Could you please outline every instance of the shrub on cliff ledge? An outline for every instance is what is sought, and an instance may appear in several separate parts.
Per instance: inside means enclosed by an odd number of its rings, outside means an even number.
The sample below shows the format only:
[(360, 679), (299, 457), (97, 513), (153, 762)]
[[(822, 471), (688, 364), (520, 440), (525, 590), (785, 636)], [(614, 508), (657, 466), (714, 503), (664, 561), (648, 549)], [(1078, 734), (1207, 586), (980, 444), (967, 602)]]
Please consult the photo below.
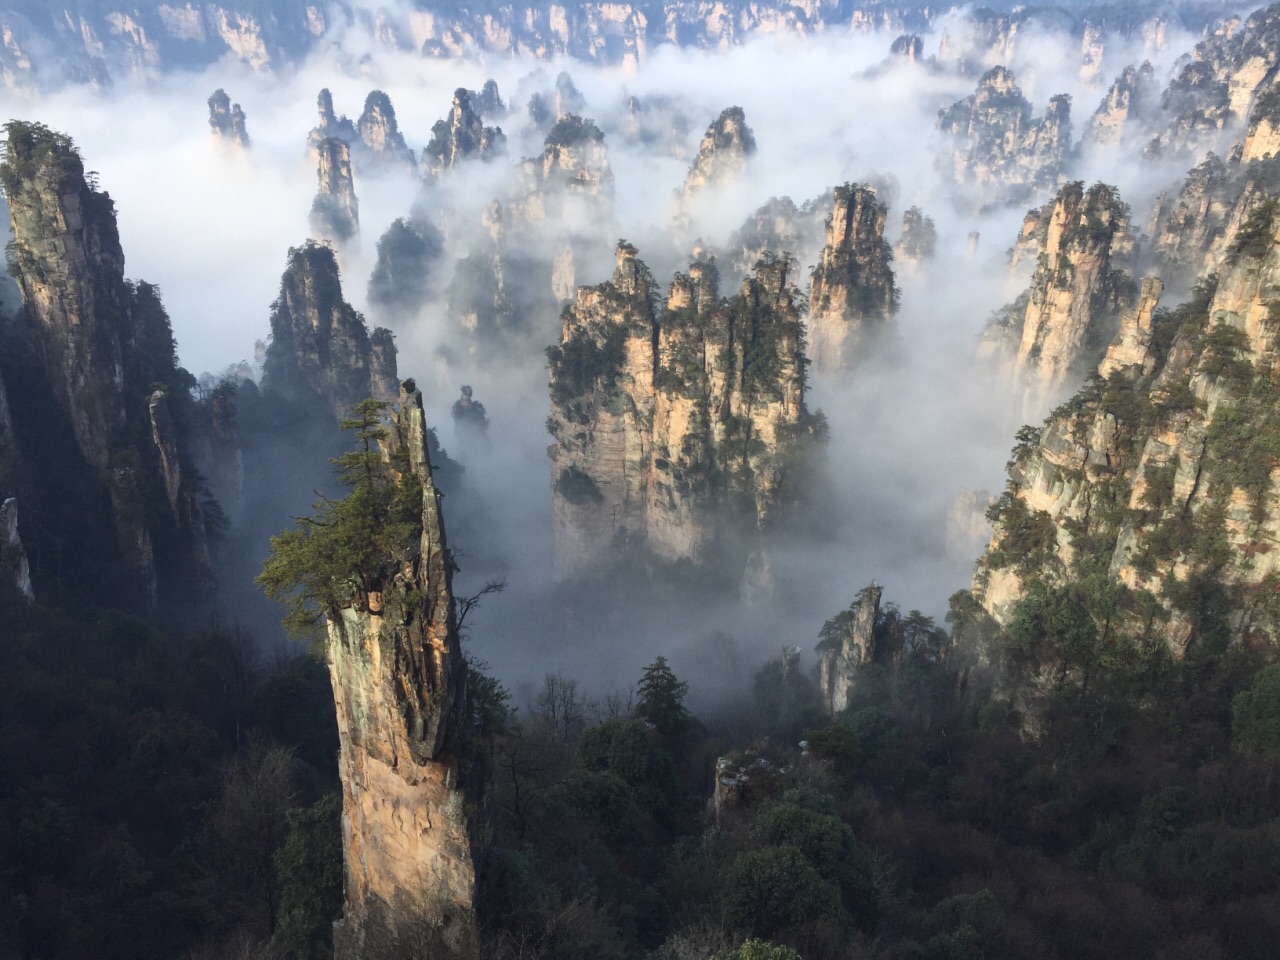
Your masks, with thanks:
[(324, 617), (337, 618), (344, 607), (367, 605), (369, 593), (377, 591), (422, 532), (422, 491), (420, 481), (402, 464), (403, 453), (398, 451), (388, 462), (377, 447), (387, 434), (379, 419), (388, 404), (371, 398), (358, 403), (341, 427), (355, 431), (358, 447), (334, 460), (341, 483), (351, 491), (340, 501), (322, 497), (316, 501), (314, 516), (296, 518), (296, 527), (271, 539), (271, 552), (257, 580), (269, 596), (286, 604), (286, 626), (304, 634)]

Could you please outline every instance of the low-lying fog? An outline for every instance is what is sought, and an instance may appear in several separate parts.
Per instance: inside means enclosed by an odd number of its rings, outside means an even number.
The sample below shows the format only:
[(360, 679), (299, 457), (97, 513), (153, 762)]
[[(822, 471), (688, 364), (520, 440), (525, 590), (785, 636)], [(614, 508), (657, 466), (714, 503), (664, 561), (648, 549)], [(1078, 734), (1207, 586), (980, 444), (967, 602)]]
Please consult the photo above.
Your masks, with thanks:
[[(972, 93), (978, 77), (887, 59), (892, 35), (769, 36), (723, 52), (659, 48), (637, 72), (495, 57), (438, 62), (390, 51), (355, 31), (334, 34), (324, 50), (284, 76), (260, 75), (237, 63), (101, 92), (73, 88), (51, 96), (14, 94), (2, 112), (68, 132), (116, 201), (129, 276), (161, 285), (184, 365), (197, 374), (253, 359), (255, 340), (264, 339), (287, 248), (305, 240), (317, 175), (305, 148), (320, 88), (331, 88), (336, 110), (356, 120), (370, 89), (388, 92), (409, 145), (420, 151), (458, 86), (476, 89), (494, 77), (512, 112), (498, 122), (509, 136), (509, 158), (452, 172), (421, 203), (449, 232), (436, 298), (412, 321), (394, 321), (369, 308), (365, 291), (379, 238), (393, 219), (409, 214), (419, 188), (408, 174), (356, 175), (362, 235), (342, 256), (345, 294), (373, 324), (391, 325), (399, 338), (401, 376), (415, 376), (446, 449), (467, 461), (466, 494), (445, 505), (465, 594), (495, 576), (508, 582), (469, 622), (471, 646), (518, 690), (547, 671), (564, 671), (602, 690), (629, 683), (655, 654), (664, 653), (695, 682), (738, 682), (787, 642), (811, 651), (818, 629), (874, 577), (886, 587), (886, 598), (942, 619), (950, 593), (967, 585), (981, 542), (946, 549), (946, 512), (963, 488), (997, 491), (1020, 415), (1006, 388), (972, 364), (978, 333), (993, 310), (1014, 297), (1026, 278), (1011, 278), (1005, 261), (1026, 210), (1021, 206), (979, 216), (958, 212), (936, 170), (938, 110)], [(453, 262), (467, 254), (483, 207), (515, 190), (520, 151), (535, 152), (525, 105), (530, 91), (550, 89), (559, 70), (568, 70), (605, 136), (615, 180), (614, 222), (576, 225), (593, 240), (596, 262), (579, 266), (578, 284), (607, 279), (616, 238), (631, 239), (663, 285), (686, 261), (691, 237), (716, 250), (768, 198), (785, 194), (801, 205), (847, 180), (888, 184), (889, 240), (897, 239), (903, 209), (918, 204), (938, 225), (938, 259), (918, 270), (899, 269), (902, 301), (895, 358), (833, 380), (813, 379), (810, 402), (830, 418), (830, 492), (819, 530), (780, 547), (773, 558), (774, 591), (718, 603), (597, 602), (552, 584), (546, 378), (542, 347), (558, 338), (557, 314), (524, 318), (537, 345), (514, 357), (470, 352), (449, 325), (443, 294)], [(1097, 85), (1080, 81), (1078, 41), (1022, 36), (1013, 70), (1039, 115), (1053, 94), (1071, 92), (1076, 137), (1122, 67), (1152, 58), (1162, 83), (1193, 38), (1171, 36), (1163, 51), (1111, 48)], [(742, 106), (759, 146), (743, 181), (699, 198), (689, 230), (673, 232), (674, 199), (707, 124), (729, 105)], [(627, 141), (620, 128), (626, 96), (667, 98), (689, 120), (682, 157)], [(1089, 156), (1075, 176), (1106, 179), (1140, 212), (1162, 184), (1115, 154)], [(463, 450), (448, 413), (462, 383), (472, 384), (492, 423), (488, 451)], [(206, 97), (220, 86), (245, 108), (252, 148), (229, 148), (208, 132)], [(938, 52), (939, 29), (925, 38), (925, 57)], [(965, 254), (970, 231), (982, 234), (976, 256)], [(723, 257), (723, 294), (737, 287)]]

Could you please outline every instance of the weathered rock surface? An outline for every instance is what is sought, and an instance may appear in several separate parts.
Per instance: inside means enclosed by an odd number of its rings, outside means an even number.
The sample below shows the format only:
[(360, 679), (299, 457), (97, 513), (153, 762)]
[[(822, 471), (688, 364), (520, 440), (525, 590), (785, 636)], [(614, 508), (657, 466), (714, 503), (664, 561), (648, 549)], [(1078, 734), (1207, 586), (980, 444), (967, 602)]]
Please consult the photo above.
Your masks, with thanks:
[(343, 299), (337, 260), (332, 248), (309, 242), (290, 250), (277, 301), (272, 305), (271, 338), (263, 364), (263, 386), (299, 403), (318, 403), (338, 417), (344, 417), (353, 405), (371, 396), (389, 400), (396, 384), (395, 349), (390, 332), (376, 328), (371, 339), (363, 317)]
[(353, 238), (359, 231), (358, 201), (355, 193), (350, 148), (346, 141), (335, 138), (328, 138), (320, 142), (317, 148), (318, 162), (318, 192), (313, 202), (310, 218), (311, 231), (314, 238), (341, 244)]
[(1124, 269), (1134, 251), (1129, 229), (1129, 210), (1110, 187), (1098, 183), (1086, 191), (1082, 182), (1073, 182), (1062, 189), (1056, 200), (1036, 214), (1043, 227), (1030, 232), (1024, 225), (1024, 236), (1045, 237), (1029, 290), (1017, 302), (998, 313), (983, 335), (981, 354), (996, 357), (1026, 390), (1030, 408), (1037, 409), (1076, 384), (1095, 367), (1116, 331), (1120, 312), (1131, 305), (1135, 292), (1133, 281)]
[(247, 132), (246, 117), (239, 103), (232, 104), (229, 95), (220, 87), (208, 99), (210, 127), (213, 133), (222, 139), (247, 148), (250, 144), (250, 139)]
[(565, 576), (596, 568), (623, 548), (643, 546), (663, 560), (744, 562), (742, 549), (720, 559), (717, 549), (743, 535), (750, 540), (769, 527), (802, 487), (807, 446), (822, 432), (804, 404), (803, 337), (791, 260), (765, 257), (733, 298), (721, 299), (714, 262), (696, 262), (673, 280), (662, 310), (656, 284), (632, 246), (621, 243), (612, 281), (580, 290), (563, 315), (561, 344), (551, 350), (553, 520), (558, 574)]
[(1256, 11), (1237, 29), (1221, 28), (1198, 44), (1192, 57), (1161, 97), (1159, 128), (1145, 149), (1150, 157), (1199, 159), (1207, 150), (1223, 151), (1228, 145), (1228, 135), (1249, 117), (1260, 95), (1274, 84), (1280, 71), (1280, 7), (1273, 5)]
[(1097, 372), (1104, 378), (1109, 378), (1114, 372), (1133, 378), (1148, 376), (1153, 372), (1154, 362), (1151, 353), (1154, 315), (1164, 290), (1164, 283), (1157, 277), (1148, 277), (1143, 280), (1136, 305), (1121, 316), (1117, 335), (1108, 347)]
[(506, 148), (506, 139), (500, 127), (484, 127), (481, 113), (472, 106), (472, 93), (460, 87), (455, 91), (451, 109), (446, 119), (436, 122), (432, 129), (432, 138), (423, 153), (424, 174), (437, 177), (471, 157), (488, 161), (504, 153)]
[(682, 195), (686, 201), (710, 186), (727, 183), (741, 176), (746, 167), (747, 160), (756, 150), (755, 137), (747, 125), (743, 108), (734, 106), (725, 109), (709, 127), (700, 142), (697, 154), (683, 184)]
[(406, 380), (392, 410), (382, 453), (389, 464), (396, 455), (407, 456), (407, 469), (423, 487), (421, 536), (398, 556), (388, 556), (372, 590), (352, 592), (349, 604), (327, 618), (327, 657), (337, 712), (343, 799), (344, 915), (335, 926), (335, 956), (347, 960), (367, 955), (383, 937), (423, 936), (425, 926), (444, 958), (478, 957), (473, 918), (475, 870), (464, 769), (459, 762), (467, 673), (459, 642), (441, 499), (434, 482), (421, 394)]
[(1180, 294), (1185, 294), (1195, 280), (1211, 271), (1221, 262), (1240, 229), (1253, 211), (1280, 191), (1280, 158), (1235, 164), (1225, 162), (1211, 153), (1205, 160), (1191, 171), (1177, 194), (1163, 194), (1157, 198), (1148, 230), (1154, 268)]
[(1001, 203), (1018, 202), (1037, 190), (1056, 189), (1062, 179), (1071, 146), (1070, 97), (1064, 94), (1051, 98), (1046, 114), (1038, 119), (1007, 68), (996, 66), (983, 75), (974, 94), (939, 113), (938, 129), (952, 144), (950, 155), (942, 161), (944, 172), (958, 184), (974, 187), (979, 195)]
[(408, 147), (399, 129), (395, 111), (389, 97), (384, 91), (374, 90), (367, 95), (363, 111), (357, 123), (357, 129), (364, 156), (376, 164), (398, 164), (411, 171), (417, 167), (413, 151)]
[(1135, 638), (1148, 632), (1164, 638), (1174, 656), (1182, 656), (1191, 644), (1210, 641), (1198, 630), (1200, 598), (1211, 594), (1224, 607), (1234, 640), (1274, 635), (1273, 602), (1280, 566), (1273, 544), (1280, 529), (1279, 472), (1268, 450), (1277, 437), (1274, 359), (1279, 344), (1271, 306), (1274, 286), (1280, 279), (1280, 240), (1273, 208), (1261, 208), (1213, 268), (1220, 281), (1198, 287), (1189, 301), (1171, 311), (1150, 312), (1159, 283), (1147, 281), (1139, 310), (1125, 322), (1107, 357), (1108, 380), (1092, 382), (1039, 429), (1021, 434), (1011, 462), (1009, 489), (999, 504), (997, 529), (975, 580), (975, 594), (998, 621), (1005, 622), (1032, 587), (1052, 588), (1101, 569), (1114, 593), (1117, 613), (1106, 629)]
[(581, 212), (594, 217), (611, 216), (614, 180), (603, 133), (593, 121), (571, 114), (557, 122), (546, 137), (542, 155), (523, 161), (524, 197), (515, 207), (516, 215), (526, 223), (539, 223), (569, 203), (576, 204)]
[(848, 368), (856, 362), (862, 349), (893, 319), (898, 307), (898, 293), (892, 268), (893, 251), (883, 236), (888, 211), (870, 187), (846, 183), (833, 191), (833, 211), (827, 222), (826, 243), (811, 278), (808, 330), (810, 356), (818, 372), (831, 373)]
[(1134, 137), (1154, 109), (1158, 99), (1153, 65), (1145, 61), (1140, 67), (1128, 66), (1115, 81), (1087, 125), (1084, 137), (1085, 143), (1102, 146), (1112, 146), (1124, 143)]
[(332, 94), (328, 88), (323, 88), (317, 96), (318, 124), (308, 133), (308, 148), (314, 161), (319, 162), (320, 145), (327, 139), (338, 139), (350, 145), (360, 143), (360, 136), (354, 123), (345, 115), (339, 117), (335, 112)]
[(890, 48), (890, 53), (892, 57), (904, 59), (910, 62), (920, 62), (923, 58), (923, 39), (917, 34), (903, 34), (895, 39)]
[(727, 247), (727, 254), (734, 273), (741, 276), (749, 273), (756, 262), (768, 252), (778, 257), (789, 253), (800, 263), (813, 263), (817, 258), (824, 242), (825, 229), (823, 219), (825, 200), (808, 202), (799, 208), (789, 197), (774, 197), (754, 212), (730, 238)]
[[(37, 340), (44, 374), (62, 414), (68, 418), (80, 454), (110, 492), (121, 558), (144, 604), (157, 600), (156, 543), (161, 543), (168, 564), (189, 566), (182, 572), (195, 582), (208, 576), (199, 486), (175, 474), (185, 440), (172, 434), (163, 443), (152, 441), (148, 395), (156, 383), (185, 391), (187, 374), (178, 367), (170, 323), (153, 285), (126, 282), (113, 201), (87, 183), (82, 159), (69, 138), (37, 125), (13, 122), (0, 175), (8, 199), (12, 230), (11, 265), (23, 298), (23, 317)], [(148, 491), (154, 480), (167, 490), (170, 510), (151, 508)]]
[(1268, 160), (1280, 156), (1280, 87), (1272, 86), (1257, 99), (1250, 114), (1247, 135), (1243, 145), (1241, 162), (1246, 164), (1256, 160)]
[(819, 690), (823, 704), (829, 714), (837, 714), (848, 705), (849, 696), (855, 685), (859, 667), (878, 660), (875, 642), (875, 630), (879, 614), (882, 587), (874, 583), (861, 591), (856, 602), (856, 608), (840, 636), (833, 638), (820, 647)]

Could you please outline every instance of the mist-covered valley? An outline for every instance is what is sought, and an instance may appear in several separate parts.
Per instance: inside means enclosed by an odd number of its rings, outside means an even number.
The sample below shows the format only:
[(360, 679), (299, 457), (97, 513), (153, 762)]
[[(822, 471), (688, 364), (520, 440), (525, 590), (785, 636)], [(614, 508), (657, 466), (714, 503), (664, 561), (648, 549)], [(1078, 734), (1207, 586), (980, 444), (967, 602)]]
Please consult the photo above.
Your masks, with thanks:
[[(0, 4), (0, 118), (8, 122), (0, 172), (10, 280), (0, 290), (0, 599), (10, 623), (11, 704), (0, 713), (0, 840), (18, 866), (0, 884), (0, 957), (629, 957), (671, 960), (917, 957), (1267, 956), (1280, 882), (1274, 835), (1280, 421), (1274, 398), (1280, 169), (1280, 9), (1220, 4), (984, 9), (870, 3), (500, 7), (280, 3), (114, 8), (106, 2), (54, 15), (37, 5)], [(101, 732), (72, 770), (61, 764), (81, 705)]]

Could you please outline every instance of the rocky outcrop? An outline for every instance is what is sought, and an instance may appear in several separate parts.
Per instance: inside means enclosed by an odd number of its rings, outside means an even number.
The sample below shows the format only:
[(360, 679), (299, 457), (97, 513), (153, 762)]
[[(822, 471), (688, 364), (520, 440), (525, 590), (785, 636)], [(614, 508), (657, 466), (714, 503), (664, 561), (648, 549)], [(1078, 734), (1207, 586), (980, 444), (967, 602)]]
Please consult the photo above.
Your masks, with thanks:
[(387, 557), (368, 591), (353, 590), (349, 603), (327, 618), (327, 658), (337, 712), (343, 804), (344, 912), (334, 931), (335, 957), (347, 960), (369, 955), (384, 938), (393, 942), (407, 935), (432, 942), (430, 955), (471, 960), (478, 957), (473, 917), (475, 872), (466, 769), (460, 762), (467, 670), (460, 647), (441, 500), (434, 482), (421, 395), (410, 380), (403, 383), (380, 445), (385, 461), (410, 474), (422, 488), (422, 528), (400, 555)]
[(1145, 61), (1140, 67), (1128, 66), (1115, 81), (1087, 125), (1084, 137), (1086, 143), (1099, 146), (1115, 146), (1129, 141), (1154, 108), (1157, 100), (1157, 92), (1153, 65)]
[(586, 99), (576, 87), (570, 75), (566, 72), (560, 72), (557, 77), (553, 89), (532, 94), (527, 106), (527, 111), (530, 121), (537, 130), (544, 134), (548, 132), (559, 122), (571, 116), (582, 116), (587, 108)]
[(331, 92), (328, 88), (323, 88), (317, 97), (318, 123), (308, 134), (308, 148), (314, 161), (319, 162), (320, 146), (325, 140), (332, 139), (340, 140), (350, 145), (362, 142), (354, 123), (344, 115), (340, 117), (336, 115)]
[(1148, 277), (1143, 280), (1136, 305), (1121, 316), (1118, 333), (1109, 346), (1099, 366), (1098, 373), (1105, 379), (1116, 373), (1135, 379), (1152, 374), (1154, 362), (1151, 353), (1151, 344), (1154, 328), (1154, 316), (1164, 290), (1163, 281), (1158, 277)]
[[(171, 474), (184, 454), (184, 439), (171, 432), (164, 445), (152, 441), (148, 396), (158, 382), (170, 390), (186, 390), (187, 373), (178, 369), (171, 327), (154, 285), (126, 282), (114, 207), (110, 197), (87, 183), (82, 159), (70, 139), (36, 124), (11, 122), (0, 178), (9, 203), (13, 240), (10, 248), (11, 268), (21, 290), (24, 320), (37, 343), (45, 378), (62, 415), (67, 417), (80, 454), (110, 493), (121, 559), (144, 605), (157, 601), (156, 543), (160, 544), (165, 560), (191, 582), (207, 578), (199, 484)], [(155, 503), (149, 491), (156, 482), (165, 488), (169, 509)]]
[(432, 129), (432, 138), (423, 153), (424, 174), (437, 177), (468, 159), (475, 158), (487, 161), (506, 152), (506, 138), (500, 128), (484, 126), (481, 114), (472, 107), (472, 93), (460, 87), (455, 91), (451, 109), (447, 118), (436, 123)]
[(515, 207), (520, 219), (528, 223), (540, 222), (561, 209), (566, 202), (577, 204), (592, 217), (604, 217), (612, 210), (613, 176), (603, 133), (592, 120), (570, 115), (557, 122), (546, 137), (542, 155), (523, 161), (524, 197)]
[(1228, 163), (1211, 153), (1206, 160), (1189, 172), (1183, 185), (1177, 193), (1162, 194), (1156, 199), (1148, 229), (1153, 267), (1181, 295), (1187, 293), (1192, 283), (1220, 263), (1243, 225), (1255, 208), (1272, 198), (1280, 189), (1280, 157), (1241, 164)]
[(734, 106), (725, 109), (709, 127), (700, 142), (697, 154), (683, 184), (682, 195), (685, 201), (711, 186), (729, 182), (741, 176), (746, 166), (747, 160), (756, 150), (755, 137), (747, 125), (743, 108)]
[(1247, 135), (1242, 149), (1241, 162), (1248, 163), (1259, 160), (1268, 160), (1280, 156), (1280, 86), (1273, 86), (1260, 96), (1254, 106), (1250, 115)]
[(363, 317), (343, 299), (337, 260), (332, 248), (310, 242), (290, 250), (278, 298), (272, 306), (270, 339), (263, 365), (263, 386), (298, 403), (322, 405), (337, 417), (344, 417), (353, 405), (371, 396), (386, 398), (396, 378), (394, 341), (388, 331), (376, 329), (371, 339)]
[(888, 212), (871, 188), (862, 185), (846, 184), (834, 190), (832, 214), (827, 221), (826, 244), (811, 277), (808, 330), (811, 357), (818, 372), (831, 373), (849, 368), (857, 361), (860, 351), (893, 319), (898, 307), (898, 293), (891, 265), (893, 253), (883, 234)]
[(433, 278), (443, 254), (444, 241), (439, 231), (430, 223), (420, 219), (397, 218), (388, 228), (377, 244), (377, 258), (368, 284), (368, 298), (371, 306), (399, 316), (411, 316), (426, 302)]
[(310, 224), (313, 237), (340, 244), (352, 239), (359, 231), (358, 201), (355, 192), (349, 144), (344, 140), (330, 138), (321, 141), (317, 147), (318, 161), (318, 191), (313, 203), (310, 215)]
[(823, 203), (814, 200), (799, 207), (788, 197), (774, 197), (754, 212), (730, 238), (727, 245), (727, 256), (735, 274), (744, 275), (749, 272), (757, 261), (766, 254), (778, 256), (790, 253), (799, 263), (810, 263), (816, 261), (824, 241)]
[[(1279, 472), (1272, 451), (1278, 427), (1274, 358), (1280, 344), (1272, 317), (1272, 288), (1280, 279), (1280, 246), (1274, 205), (1256, 209), (1213, 270), (1219, 280), (1197, 286), (1190, 300), (1173, 310), (1127, 320), (1108, 354), (1108, 379), (1091, 382), (1038, 429), (1023, 431), (1011, 461), (1008, 490), (997, 505), (997, 530), (975, 580), (975, 594), (998, 621), (1007, 622), (1022, 599), (1077, 583), (1087, 575), (1101, 573), (1115, 616), (1096, 623), (1102, 643), (1120, 637), (1161, 636), (1176, 657), (1197, 643), (1274, 642), (1277, 627), (1273, 612), (1280, 562), (1273, 545), (1280, 530)], [(1158, 288), (1154, 282), (1145, 285), (1143, 303), (1149, 306)]]
[(620, 132), (628, 141), (653, 151), (683, 160), (687, 159), (688, 151), (687, 141), (692, 128), (680, 100), (651, 93), (643, 98), (634, 95), (626, 97), (624, 118)]
[(920, 62), (923, 58), (923, 39), (917, 34), (903, 34), (895, 39), (891, 45), (890, 52), (891, 57), (903, 59), (911, 63)]
[(982, 354), (999, 357), (1015, 379), (1026, 389), (1030, 407), (1037, 408), (1060, 395), (1095, 367), (1114, 334), (1120, 313), (1132, 303), (1134, 283), (1124, 269), (1133, 253), (1133, 241), (1129, 233), (1129, 212), (1112, 188), (1100, 183), (1086, 190), (1081, 182), (1074, 182), (1063, 188), (1055, 201), (1037, 214), (1043, 225), (1043, 247), (1027, 293), (993, 320), (984, 334)]
[(1220, 29), (1198, 44), (1193, 55), (1162, 96), (1159, 129), (1146, 148), (1147, 155), (1152, 157), (1200, 159), (1209, 150), (1223, 151), (1229, 144), (1229, 136), (1237, 125), (1249, 118), (1260, 95), (1274, 84), (1280, 72), (1280, 6), (1273, 5), (1256, 11), (1237, 29)]
[(894, 258), (897, 262), (915, 266), (933, 259), (936, 251), (937, 237), (936, 227), (933, 220), (917, 207), (913, 206), (904, 212), (901, 231), (897, 242), (894, 246)]
[(642, 548), (664, 560), (716, 564), (723, 570), (742, 570), (745, 554), (740, 537), (750, 544), (773, 525), (802, 489), (809, 447), (821, 437), (821, 426), (805, 408), (803, 336), (792, 261), (766, 256), (734, 297), (721, 299), (714, 262), (696, 262), (673, 280), (662, 309), (656, 284), (632, 246), (621, 243), (612, 281), (580, 290), (563, 315), (561, 343), (550, 351), (553, 513), (557, 571), (562, 577), (594, 569), (624, 550)]
[(852, 607), (835, 627), (835, 635), (826, 637), (819, 647), (819, 690), (823, 705), (829, 714), (834, 715), (845, 709), (856, 682), (859, 668), (878, 659), (875, 634), (879, 615), (882, 588), (874, 582), (861, 591)]
[(377, 165), (397, 164), (409, 170), (417, 168), (413, 151), (408, 147), (399, 129), (394, 108), (389, 97), (384, 91), (374, 90), (367, 95), (363, 111), (356, 125), (365, 158)]
[[(563, 61), (567, 59), (634, 69), (664, 47), (716, 50), (741, 45), (756, 36), (787, 34), (799, 37), (844, 30), (887, 34), (924, 33), (952, 8), (922, 2), (885, 5), (825, 3), (796, 5), (775, 0), (720, 0), (716, 2), (644, 4), (611, 0), (542, 4), (494, 4), (423, 0), (402, 11), (368, 9), (350, 2), (326, 4), (223, 0), (196, 4), (174, 2), (157, 5), (26, 3), (0, 13), (0, 79), (11, 85), (82, 83), (110, 84), (112, 77), (201, 68), (228, 57), (258, 70), (281, 70), (332, 43), (332, 29), (361, 30), (363, 44), (390, 46), (409, 54), (440, 58), (486, 56)], [(1081, 36), (1087, 26), (1063, 6), (1016, 8), (1009, 14), (980, 8), (965, 13), (959, 25), (950, 20), (939, 58), (973, 74), (1022, 52), (1021, 37), (1051, 32)], [(1158, 15), (1139, 21), (1127, 15), (1107, 15), (1106, 36), (1142, 37), (1151, 50), (1164, 45), (1168, 23)], [(1179, 7), (1178, 23), (1196, 34), (1220, 16), (1221, 6)]]
[(470, 432), (481, 437), (487, 433), (489, 423), (484, 405), (480, 402), (474, 399), (472, 386), (462, 385), (459, 399), (454, 402), (451, 409), (451, 415), (459, 432)]
[(29, 601), (34, 601), (35, 597), (27, 555), (19, 532), (18, 521), (18, 502), (16, 498), (11, 497), (0, 503), (0, 579)]
[(448, 312), (453, 323), (469, 334), (479, 339), (499, 337), (512, 330), (516, 320), (514, 299), (507, 288), (507, 277), (512, 268), (507, 252), (505, 218), (502, 206), (496, 201), (486, 209), (482, 220), (483, 232), (477, 248), (458, 262), (448, 293)]
[(214, 134), (224, 140), (246, 148), (251, 144), (247, 131), (245, 115), (239, 103), (232, 104), (229, 95), (220, 87), (208, 98), (210, 128)]
[(1071, 146), (1070, 97), (1064, 94), (1052, 98), (1045, 116), (1037, 119), (1009, 69), (997, 65), (982, 76), (975, 94), (940, 112), (937, 128), (951, 144), (950, 155), (941, 162), (945, 173), (958, 184), (974, 187), (978, 195), (999, 202), (1018, 202), (1037, 190), (1055, 189), (1061, 182)]
[(483, 118), (502, 119), (508, 114), (508, 107), (500, 94), (497, 82), (492, 79), (487, 79), (483, 85), (480, 91), (469, 91), (470, 99), (476, 113)]

